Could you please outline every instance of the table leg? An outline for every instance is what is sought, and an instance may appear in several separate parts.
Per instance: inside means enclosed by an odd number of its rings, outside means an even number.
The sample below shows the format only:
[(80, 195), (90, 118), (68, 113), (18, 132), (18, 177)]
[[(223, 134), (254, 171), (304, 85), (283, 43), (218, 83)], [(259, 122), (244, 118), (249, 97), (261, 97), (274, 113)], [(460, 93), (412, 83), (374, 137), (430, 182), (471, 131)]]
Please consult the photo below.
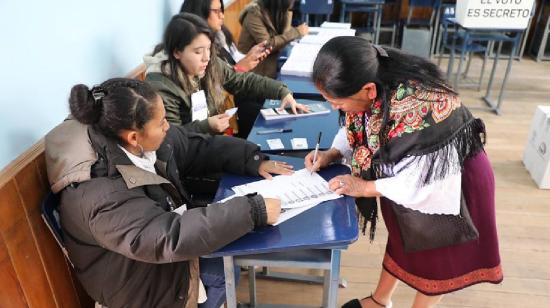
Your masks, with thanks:
[(331, 249), (331, 268), (328, 274), (329, 275), (325, 275), (324, 291), (323, 302), (324, 307), (329, 308), (337, 307), (337, 294), (339, 281), (340, 269), (341, 250), (337, 249)]
[(250, 306), (254, 308), (257, 304), (256, 289), (256, 277), (255, 268), (254, 266), (250, 266), (248, 267), (249, 287), (249, 298)]
[(383, 13), (383, 6), (379, 5), (381, 4), (376, 4), (375, 7), (376, 21), (375, 40), (375, 44), (379, 44), (379, 39), (381, 22)]
[(464, 56), (465, 58), (467, 44), (469, 43), (469, 33), (466, 33), (464, 38), (462, 44), (459, 62), (458, 68), (456, 73), (455, 74), (453, 85), (454, 89), (457, 90), (458, 88), (459, 78), (461, 74), (463, 64)]
[[(455, 52), (456, 42), (456, 35), (453, 35), (449, 59), (448, 61), (447, 74), (447, 80), (450, 84), (451, 82), (451, 77), (453, 69)], [(457, 31), (456, 28), (455, 26), (455, 31)], [(456, 87), (455, 90), (457, 90)]]
[(487, 87), (486, 95), (483, 98), (483, 99), (487, 105), (491, 108), (491, 110), (495, 111), (495, 108), (493, 103), (492, 105), (491, 98), (492, 86), (494, 79), (498, 62), (499, 57), (501, 52), (502, 45), (502, 41), (499, 41), (497, 49), (497, 53), (493, 61), (493, 65), (489, 79)]
[(227, 308), (237, 308), (236, 288), (234, 270), (234, 261), (232, 256), (223, 256), (224, 266), (225, 283), (226, 293), (226, 298)]
[(514, 42), (512, 43), (514, 44), (508, 60), (507, 67), (505, 73), (499, 93), (499, 94), (495, 111), (498, 115), (500, 112), (500, 107), (504, 96), (505, 86), (511, 70), (513, 59), (514, 56), (520, 41), (519, 42), (520, 35), (516, 33), (516, 37)]

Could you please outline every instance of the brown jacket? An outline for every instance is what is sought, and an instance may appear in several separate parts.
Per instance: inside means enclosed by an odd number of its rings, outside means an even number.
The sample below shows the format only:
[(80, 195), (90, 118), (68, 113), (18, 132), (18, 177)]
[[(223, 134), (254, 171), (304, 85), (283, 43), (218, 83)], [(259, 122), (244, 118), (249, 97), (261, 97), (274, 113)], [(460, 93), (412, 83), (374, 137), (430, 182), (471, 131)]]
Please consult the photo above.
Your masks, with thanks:
[(242, 28), (238, 44), (238, 49), (243, 53), (247, 53), (254, 45), (267, 40), (268, 44), (273, 47), (272, 53), (253, 70), (255, 73), (273, 78), (276, 78), (277, 70), (277, 61), (280, 52), (287, 44), (301, 36), (296, 27), (291, 27), (290, 22), (291, 18), (289, 18), (289, 23), (282, 34), (278, 33), (267, 15), (263, 11), (258, 3), (255, 1), (245, 7), (241, 13), (239, 18)]
[[(163, 143), (157, 152), (156, 175), (135, 166), (115, 142), (105, 137), (92, 128), (80, 125), (74, 120), (67, 120), (46, 137), (46, 153), (50, 185), (68, 185), (61, 190), (60, 215), (65, 244), (77, 275), (88, 294), (95, 300), (111, 308), (156, 307), (196, 307), (198, 292), (198, 266), (197, 257), (214, 251), (252, 230), (256, 226), (265, 225), (267, 218), (261, 196), (237, 197), (222, 204), (196, 208), (179, 176), (222, 171), (255, 175), (263, 156), (255, 145), (240, 139), (220, 136), (210, 136), (188, 133), (180, 126), (172, 125)], [(188, 209), (181, 216), (171, 210), (185, 203)], [(74, 148), (75, 138), (86, 138), (78, 142), (81, 146)], [(66, 177), (74, 173), (80, 177)], [(85, 168), (78, 166), (86, 162)]]

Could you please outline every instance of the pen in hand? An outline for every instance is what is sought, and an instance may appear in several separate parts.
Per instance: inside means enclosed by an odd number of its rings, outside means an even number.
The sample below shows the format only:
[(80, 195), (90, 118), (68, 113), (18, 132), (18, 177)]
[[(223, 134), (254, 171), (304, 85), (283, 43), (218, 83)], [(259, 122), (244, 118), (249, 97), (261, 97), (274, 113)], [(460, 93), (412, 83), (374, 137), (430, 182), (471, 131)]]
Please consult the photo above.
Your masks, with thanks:
[(314, 152), (312, 167), (310, 174), (312, 174), (314, 171), (314, 167), (317, 159), (320, 143), (322, 132), (319, 132), (317, 140), (317, 143)]

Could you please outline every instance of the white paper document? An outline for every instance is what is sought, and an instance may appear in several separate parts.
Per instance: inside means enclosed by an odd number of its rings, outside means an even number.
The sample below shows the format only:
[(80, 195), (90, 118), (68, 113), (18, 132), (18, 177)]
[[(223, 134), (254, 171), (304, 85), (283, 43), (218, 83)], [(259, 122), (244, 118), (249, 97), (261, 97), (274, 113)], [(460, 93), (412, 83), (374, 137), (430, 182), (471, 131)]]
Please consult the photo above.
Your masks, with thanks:
[(311, 174), (309, 170), (302, 169), (295, 172), (291, 175), (282, 175), (274, 177), (272, 180), (263, 180), (233, 187), (232, 190), (238, 195), (245, 195), (251, 193), (257, 193), (266, 198), (276, 198), (281, 200), (282, 212), (275, 226), (291, 218), (308, 209), (328, 200), (332, 200), (342, 197), (329, 189), (328, 184), (321, 176), (316, 173)]
[(229, 116), (230, 117), (231, 117), (237, 112), (238, 108), (239, 107), (236, 107), (228, 109), (225, 111), (225, 114)]
[(270, 139), (266, 140), (266, 141), (268, 145), (271, 150), (275, 150), (284, 149), (284, 146), (281, 139), (277, 138), (275, 139)]
[(291, 141), (292, 149), (295, 150), (307, 150), (308, 147), (307, 138), (293, 138), (289, 141)]

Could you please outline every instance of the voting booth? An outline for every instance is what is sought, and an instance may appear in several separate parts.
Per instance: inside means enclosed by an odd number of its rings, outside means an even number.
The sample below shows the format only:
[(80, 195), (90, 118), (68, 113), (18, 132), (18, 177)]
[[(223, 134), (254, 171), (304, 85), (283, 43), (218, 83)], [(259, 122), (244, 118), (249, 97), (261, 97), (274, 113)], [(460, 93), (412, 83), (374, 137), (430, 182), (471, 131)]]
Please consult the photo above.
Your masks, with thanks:
[(525, 29), (528, 25), (529, 20), (533, 6), (534, 0), (459, 0), (456, 5), (456, 18), (459, 24), (467, 28), (507, 29)]
[(550, 106), (538, 106), (535, 112), (528, 137), (528, 141), (525, 148), (523, 160), (524, 164), (539, 188), (544, 189), (550, 189)]

